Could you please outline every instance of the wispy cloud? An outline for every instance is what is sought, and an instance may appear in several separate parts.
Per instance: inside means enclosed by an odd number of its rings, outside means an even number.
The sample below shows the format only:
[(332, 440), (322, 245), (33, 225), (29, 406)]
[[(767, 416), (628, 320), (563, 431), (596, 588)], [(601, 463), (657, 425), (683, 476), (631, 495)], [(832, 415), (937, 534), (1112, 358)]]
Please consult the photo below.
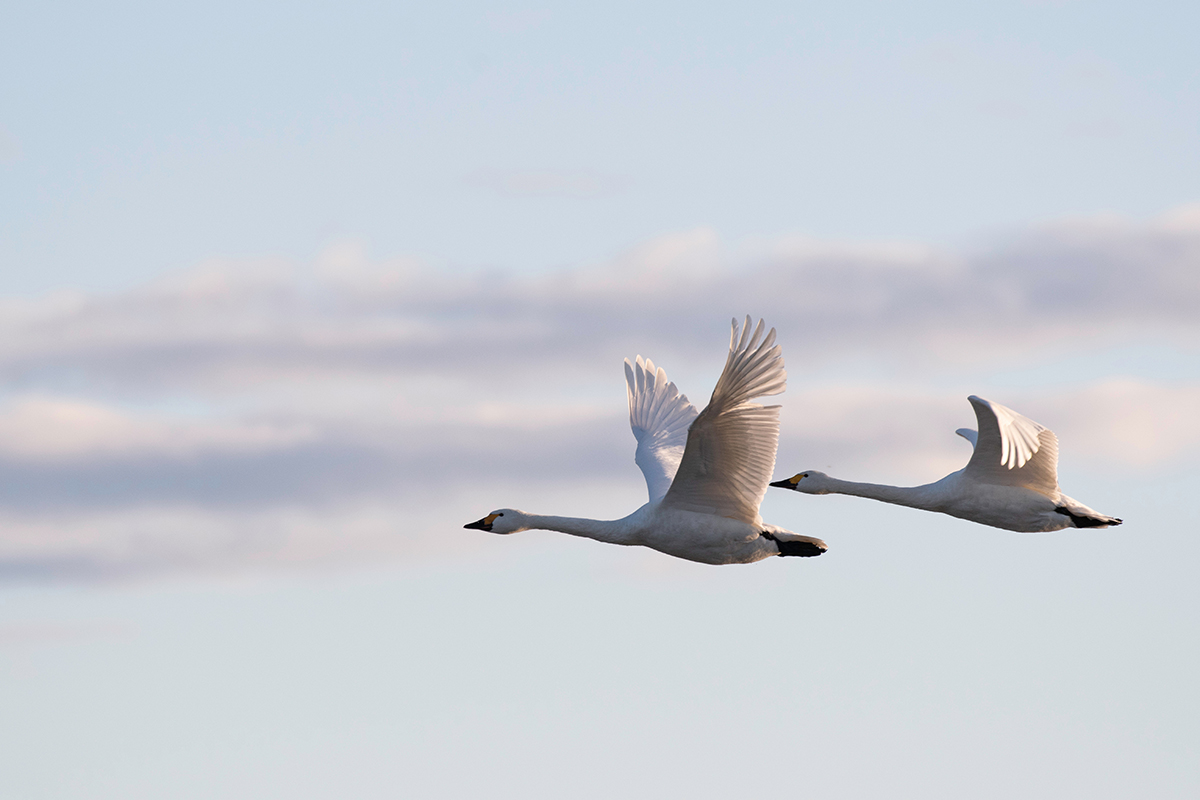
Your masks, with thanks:
[(851, 352), (881, 350), (913, 360), (984, 357), (999, 352), (1163, 335), (1193, 337), (1200, 324), (1200, 212), (1188, 209), (1144, 227), (1097, 221), (1048, 228), (980, 253), (957, 254), (903, 245), (864, 248), (788, 240), (744, 259), (723, 255), (715, 236), (705, 231), (664, 237), (610, 263), (535, 277), (498, 274), (441, 276), (408, 263), (371, 269), (325, 264), (319, 269), (255, 263), (213, 263), (184, 275), (117, 296), (59, 296), (36, 302), (8, 302), (0, 328), (0, 375), (11, 386), (77, 381), (116, 385), (251, 385), (265, 380), (347, 373), (411, 377), (415, 372), (452, 376), (475, 370), (525, 377), (552, 364), (569, 365), (584, 355), (637, 349), (661, 342), (679, 351), (709, 350), (713, 321), (749, 310), (773, 320), (785, 332), (803, 331), (805, 359), (840, 358)]
[[(964, 394), (936, 393), (910, 385), (893, 386), (858, 383), (788, 391), (785, 409), (789, 422), (781, 434), (779, 468), (782, 473), (814, 468), (863, 473), (844, 477), (912, 483), (929, 482), (965, 465), (972, 447), (953, 433), (959, 427), (976, 428), (975, 416)], [(1064, 463), (1075, 465), (1141, 469), (1188, 460), (1200, 443), (1200, 422), (1193, 410), (1200, 406), (1200, 384), (1167, 385), (1117, 378), (1054, 391), (1007, 388), (1001, 397), (980, 389), (988, 398), (1007, 404), (1056, 431)]]
[(210, 453), (226, 453), (238, 456), (293, 446), (313, 440), (312, 427), (301, 424), (274, 424), (262, 422), (174, 419), (167, 415), (152, 413), (135, 413), (90, 402), (24, 395), (0, 407), (0, 457), (32, 462), (39, 461), (50, 463), (90, 457), (118, 458), (127, 453), (179, 458), (195, 458)]
[[(541, 275), (441, 275), (410, 260), (373, 264), (352, 247), (328, 252), (311, 264), (214, 262), (126, 293), (5, 300), (0, 328), (0, 564), (7, 575), (97, 575), (402, 557), (452, 546), (429, 533), (482, 510), (482, 486), (545, 487), (583, 480), (636, 482), (619, 365), (622, 357), (649, 353), (678, 380), (720, 366), (728, 317), (750, 312), (777, 326), (792, 375), (779, 466), (891, 471), (869, 477), (919, 480), (957, 468), (968, 453), (951, 431), (972, 421), (961, 391), (940, 388), (988, 363), (1042, 362), (1058, 353), (1087, 353), (1132, 340), (1195, 348), (1200, 319), (1200, 208), (1185, 208), (1149, 224), (1089, 219), (1050, 226), (976, 252), (954, 253), (907, 244), (859, 245), (784, 238), (746, 252), (729, 254), (711, 231), (699, 230), (661, 237), (609, 263)], [(1092, 369), (1082, 385), (1045, 391), (1006, 385), (996, 398), (1057, 429), (1065, 448), (1101, 463), (1165, 464), (1199, 444), (1197, 385), (1131, 380)], [(700, 405), (711, 387), (680, 382)]]

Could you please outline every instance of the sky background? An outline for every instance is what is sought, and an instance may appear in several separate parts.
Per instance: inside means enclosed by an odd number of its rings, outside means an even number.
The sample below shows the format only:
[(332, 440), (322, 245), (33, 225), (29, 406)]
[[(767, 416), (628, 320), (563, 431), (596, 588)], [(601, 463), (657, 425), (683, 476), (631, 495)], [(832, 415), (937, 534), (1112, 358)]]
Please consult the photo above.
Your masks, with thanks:
[[(682, 6), (270, 4), (25, 4), (0, 31), (0, 309), (0, 771), (17, 798), (772, 797), (1186, 798), (1200, 792), (1200, 656), (1195, 503), (1200, 425), (1200, 8), (1186, 4), (1062, 2)], [(827, 540), (825, 557), (714, 568), (541, 531), (500, 538), (460, 528), (498, 506), (613, 519), (645, 502), (645, 483), (633, 463), (621, 359), (649, 355), (701, 407), (725, 362), (729, 320), (750, 313), (776, 327), (788, 367), (777, 478), (811, 467), (850, 479), (917, 485), (962, 467), (970, 451), (953, 429), (974, 424), (968, 393), (1005, 404), (1057, 431), (1062, 489), (1124, 526), (1024, 536), (861, 499), (767, 492), (765, 520)]]

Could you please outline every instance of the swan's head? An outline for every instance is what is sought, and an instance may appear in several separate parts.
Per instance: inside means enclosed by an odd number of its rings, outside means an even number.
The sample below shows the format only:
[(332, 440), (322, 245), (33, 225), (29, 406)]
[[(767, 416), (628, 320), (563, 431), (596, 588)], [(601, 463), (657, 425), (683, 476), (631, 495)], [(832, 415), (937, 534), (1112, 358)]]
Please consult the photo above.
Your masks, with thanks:
[(799, 473), (788, 479), (770, 483), (770, 486), (783, 488), (810, 494), (824, 494), (829, 492), (828, 477), (825, 473), (814, 470), (808, 470)]
[(464, 525), (465, 529), (477, 529), (498, 534), (509, 534), (529, 529), (525, 512), (513, 509), (506, 508), (494, 511), (477, 521)]

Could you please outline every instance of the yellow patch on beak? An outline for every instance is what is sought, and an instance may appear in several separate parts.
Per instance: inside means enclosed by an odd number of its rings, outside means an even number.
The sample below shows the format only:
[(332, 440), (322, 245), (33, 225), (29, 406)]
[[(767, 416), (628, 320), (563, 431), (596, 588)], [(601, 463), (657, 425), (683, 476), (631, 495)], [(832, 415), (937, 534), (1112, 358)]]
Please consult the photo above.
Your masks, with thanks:
[(796, 475), (789, 479), (789, 481), (793, 486), (798, 484), (803, 477), (805, 476), (801, 473)]
[(494, 513), (488, 515), (483, 519), (483, 523), (490, 526), (499, 515), (499, 514)]

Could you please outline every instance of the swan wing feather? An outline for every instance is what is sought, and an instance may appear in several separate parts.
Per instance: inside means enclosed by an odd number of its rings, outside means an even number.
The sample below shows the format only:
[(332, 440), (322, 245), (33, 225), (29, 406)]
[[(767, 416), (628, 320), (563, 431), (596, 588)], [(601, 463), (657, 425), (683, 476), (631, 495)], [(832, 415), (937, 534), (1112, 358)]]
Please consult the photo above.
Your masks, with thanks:
[(786, 389), (786, 373), (780, 347), (775, 344), (776, 334), (773, 328), (764, 337), (761, 319), (751, 333), (751, 319), (747, 317), (739, 335), (737, 320), (733, 322), (729, 356), (708, 405), (691, 424), (679, 469), (663, 501), (667, 506), (741, 520), (753, 524), (761, 524), (759, 508), (775, 465), (779, 431), (779, 406), (764, 406), (748, 401), (757, 397), (779, 394)]
[(964, 471), (966, 476), (983, 483), (1026, 487), (1049, 495), (1058, 491), (1057, 476), (1058, 444), (1055, 434), (1044, 426), (1006, 407), (972, 395), (968, 398), (974, 409), (978, 424), (978, 435), (973, 454)]
[(637, 442), (635, 461), (646, 479), (650, 501), (656, 501), (665, 495), (676, 473), (686, 445), (688, 428), (698, 414), (697, 410), (667, 377), (664, 370), (656, 367), (650, 359), (643, 359), (639, 354), (632, 365), (628, 359), (624, 361), (631, 427)]
[(977, 433), (974, 429), (964, 428), (960, 428), (955, 431), (955, 433), (970, 442), (973, 448), (976, 446), (977, 440)]

